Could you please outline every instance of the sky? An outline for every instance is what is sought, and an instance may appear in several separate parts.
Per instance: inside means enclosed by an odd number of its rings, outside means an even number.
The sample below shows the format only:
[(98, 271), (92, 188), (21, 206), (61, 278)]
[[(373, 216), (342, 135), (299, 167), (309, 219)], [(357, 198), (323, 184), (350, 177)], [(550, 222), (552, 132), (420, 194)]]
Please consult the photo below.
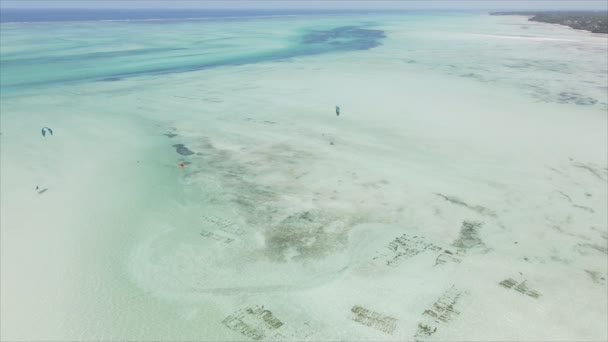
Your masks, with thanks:
[(247, 9), (251, 8), (268, 9), (373, 9), (431, 9), (444, 10), (448, 9), (459, 10), (565, 10), (569, 9), (590, 10), (608, 10), (608, 0), (388, 0), (258, 0), (122, 0), (0, 0), (0, 8), (85, 8), (89, 9), (102, 8), (116, 8), (120, 9), (133, 8), (174, 8), (219, 9)]

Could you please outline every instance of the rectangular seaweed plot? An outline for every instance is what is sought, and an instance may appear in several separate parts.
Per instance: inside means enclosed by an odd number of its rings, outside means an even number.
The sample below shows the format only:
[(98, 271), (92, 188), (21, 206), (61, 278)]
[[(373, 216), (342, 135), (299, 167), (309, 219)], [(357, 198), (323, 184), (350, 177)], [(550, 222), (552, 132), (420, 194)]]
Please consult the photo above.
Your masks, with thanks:
[(442, 249), (425, 240), (424, 237), (416, 236), (411, 236), (407, 234), (403, 234), (389, 243), (386, 251), (373, 259), (380, 259), (385, 260), (387, 266), (396, 267), (403, 261), (427, 250), (438, 251)]
[(384, 332), (390, 334), (394, 331), (396, 327), (396, 323), (397, 319), (374, 311), (372, 311), (357, 305), (355, 305), (351, 310), (351, 315), (350, 319), (361, 324), (365, 325)]
[(223, 231), (230, 234), (237, 235), (243, 235), (245, 231), (241, 228), (234, 222), (221, 218), (210, 215), (202, 215), (202, 219), (204, 223), (215, 229)]
[(200, 234), (201, 236), (220, 242), (226, 243), (230, 243), (234, 241), (234, 239), (225, 237), (215, 232), (210, 231), (202, 230)]
[(523, 281), (518, 283), (518, 282), (510, 278), (499, 283), (499, 285), (503, 286), (503, 287), (508, 289), (512, 289), (522, 294), (529, 296), (533, 298), (539, 298), (541, 294), (538, 292), (534, 290), (528, 288), (526, 284), (526, 280)]
[(458, 239), (454, 241), (453, 246), (464, 249), (468, 249), (479, 246), (485, 245), (479, 237), (479, 230), (482, 228), (483, 224), (482, 222), (474, 221), (463, 221)]
[(452, 252), (448, 250), (443, 250), (436, 258), (434, 267), (435, 266), (439, 266), (440, 265), (452, 263), (461, 263), (462, 253), (457, 252), (457, 253)]
[(240, 310), (225, 318), (222, 322), (223, 324), (232, 330), (238, 332), (247, 337), (253, 340), (262, 340), (269, 334), (280, 328), (284, 323), (274, 316), (271, 311), (264, 309), (264, 306), (256, 306)]
[(439, 326), (448, 323), (461, 313), (455, 309), (458, 301), (462, 296), (464, 292), (452, 287), (441, 295), (430, 308), (424, 311), (422, 316), (423, 316), (421, 321), (418, 325), (417, 331), (414, 337), (416, 341), (419, 341), (427, 339), (436, 332)]

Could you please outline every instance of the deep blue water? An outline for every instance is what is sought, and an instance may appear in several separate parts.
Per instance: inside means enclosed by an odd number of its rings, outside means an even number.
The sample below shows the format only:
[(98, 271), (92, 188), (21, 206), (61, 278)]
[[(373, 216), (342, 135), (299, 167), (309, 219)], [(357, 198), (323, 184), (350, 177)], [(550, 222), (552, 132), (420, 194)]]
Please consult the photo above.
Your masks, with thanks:
[(184, 72), (207, 69), (216, 67), (236, 65), (242, 65), (282, 60), (295, 57), (344, 51), (367, 50), (381, 45), (381, 39), (385, 37), (384, 31), (366, 28), (362, 26), (345, 26), (326, 30), (311, 31), (303, 35), (294, 46), (280, 50), (264, 53), (259, 53), (248, 55), (241, 55), (214, 61), (196, 63), (185, 65), (175, 65), (165, 68), (148, 69), (143, 72), (139, 70), (131, 72), (115, 73), (112, 76), (100, 79), (103, 81), (116, 81), (126, 77)]
[(97, 9), (93, 10), (81, 9), (2, 9), (0, 12), (0, 22), (6, 23), (11, 22), (55, 22), (78, 21), (123, 20), (143, 20), (160, 19), (169, 20), (173, 19), (178, 20), (200, 18), (206, 18), (211, 19), (215, 18), (244, 17), (275, 16), (288, 15), (309, 15), (330, 14), (351, 13), (355, 11), (341, 10), (274, 10), (270, 9), (258, 10), (254, 9), (244, 10), (219, 10), (179, 9)]

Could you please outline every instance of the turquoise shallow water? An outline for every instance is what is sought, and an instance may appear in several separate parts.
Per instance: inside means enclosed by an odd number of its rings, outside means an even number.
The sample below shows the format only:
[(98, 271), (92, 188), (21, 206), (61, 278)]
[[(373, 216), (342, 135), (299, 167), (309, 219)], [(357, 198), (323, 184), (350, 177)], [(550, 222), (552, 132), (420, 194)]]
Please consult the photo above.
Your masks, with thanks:
[[(11, 340), (595, 340), (606, 339), (607, 218), (607, 37), (509, 17), (493, 17), (476, 13), (351, 13), (185, 20), (2, 23), (0, 56), (1, 184), (2, 339)], [(54, 136), (40, 136), (42, 126), (52, 127)]]
[[(318, 25), (310, 26), (304, 18), (296, 17), (286, 22), (282, 19), (244, 19), (234, 26), (234, 20), (215, 22), (190, 21), (161, 23), (143, 21), (104, 23), (56, 23), (4, 24), (3, 33), (4, 46), (2, 54), (2, 86), (5, 91), (15, 87), (46, 85), (56, 85), (62, 82), (97, 81), (115, 81), (127, 77), (145, 76), (193, 71), (224, 66), (232, 66), (284, 60), (294, 57), (357, 50), (365, 50), (380, 45), (380, 41), (384, 36), (381, 31), (368, 28), (369, 24), (359, 23), (355, 25), (336, 26), (341, 20), (331, 20), (332, 26), (325, 28)], [(260, 30), (260, 22), (271, 24)], [(173, 30), (179, 30), (179, 37), (173, 37)]]
[[(398, 47), (405, 63), (416, 63), (430, 69), (440, 69), (444, 72), (492, 83), (510, 83), (540, 98), (566, 102), (592, 102), (606, 108), (605, 91), (606, 69), (602, 64), (604, 47), (600, 44), (591, 47), (579, 45), (567, 38), (548, 39), (547, 49), (555, 51), (538, 56), (533, 36), (526, 38), (525, 31), (498, 39), (491, 39), (491, 34), (501, 34), (504, 28), (485, 26), (483, 31), (468, 30), (469, 16), (462, 14), (431, 15), (420, 13), (401, 16), (407, 20), (401, 21), (395, 16), (340, 14), (314, 16), (314, 26), (309, 23), (310, 15), (296, 15), (272, 17), (236, 18), (213, 20), (152, 20), (85, 22), (3, 23), (2, 73), (0, 84), (6, 94), (14, 89), (23, 90), (28, 87), (55, 86), (66, 83), (115, 81), (125, 78), (179, 73), (226, 66), (233, 66), (288, 60), (294, 57), (371, 49), (384, 43), (385, 33), (373, 27), (375, 18), (380, 23), (397, 22), (413, 27), (412, 35)], [(431, 28), (439, 22), (450, 29), (463, 29), (471, 35), (451, 37), (449, 31), (433, 30), (420, 33), (419, 28)], [(569, 62), (565, 63), (555, 54), (568, 54)], [(580, 94), (582, 98), (570, 98), (573, 91), (593, 94)], [(584, 71), (589, 77), (578, 77)], [(546, 78), (543, 73), (558, 76)]]

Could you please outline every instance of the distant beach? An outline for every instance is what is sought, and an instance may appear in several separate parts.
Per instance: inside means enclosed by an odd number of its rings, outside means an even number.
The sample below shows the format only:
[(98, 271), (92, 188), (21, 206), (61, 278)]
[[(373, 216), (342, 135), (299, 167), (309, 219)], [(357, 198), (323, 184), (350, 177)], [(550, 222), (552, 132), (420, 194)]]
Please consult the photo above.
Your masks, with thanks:
[(496, 15), (520, 15), (527, 16), (530, 21), (557, 24), (580, 30), (587, 31), (594, 33), (599, 33), (608, 34), (608, 12), (604, 11), (541, 11), (539, 12), (496, 12), (491, 14)]

